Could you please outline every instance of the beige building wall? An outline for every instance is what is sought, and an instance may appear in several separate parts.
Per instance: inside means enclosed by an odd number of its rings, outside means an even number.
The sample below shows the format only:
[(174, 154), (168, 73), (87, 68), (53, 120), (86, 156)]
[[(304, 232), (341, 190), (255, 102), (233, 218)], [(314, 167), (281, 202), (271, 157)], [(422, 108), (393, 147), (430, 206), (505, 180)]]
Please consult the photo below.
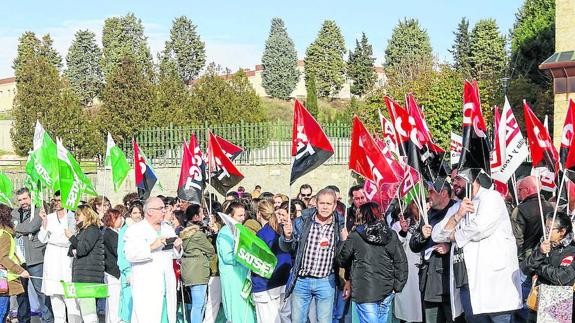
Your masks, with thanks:
[[(262, 81), (263, 65), (256, 65), (255, 70), (247, 70), (246, 74), (250, 83), (258, 95), (264, 97), (268, 96), (262, 85)], [(299, 80), (290, 96), (296, 98), (305, 98), (306, 96), (305, 78), (304, 69), (304, 63), (301, 59), (298, 63), (297, 69), (300, 73)], [(351, 99), (352, 95), (350, 91), (352, 81), (346, 77), (345, 83), (339, 93), (334, 97), (337, 99)], [(382, 67), (376, 67), (377, 79), (375, 87), (383, 87), (386, 80), (385, 74)]]
[[(555, 45), (555, 52), (575, 51), (575, 0), (556, 0), (556, 4)], [(567, 112), (569, 99), (575, 99), (575, 93), (554, 94), (554, 131), (553, 135), (555, 147), (560, 147), (563, 126)]]
[(13, 102), (16, 94), (16, 86), (15, 77), (0, 79), (0, 112), (4, 112), (12, 110), (13, 106)]

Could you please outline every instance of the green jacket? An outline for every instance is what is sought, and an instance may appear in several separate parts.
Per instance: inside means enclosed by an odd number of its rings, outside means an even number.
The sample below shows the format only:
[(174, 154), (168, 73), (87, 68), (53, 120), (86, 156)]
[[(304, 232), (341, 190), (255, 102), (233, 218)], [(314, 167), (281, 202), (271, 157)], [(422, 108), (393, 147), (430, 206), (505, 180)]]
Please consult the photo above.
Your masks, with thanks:
[(210, 275), (210, 259), (214, 257), (215, 253), (215, 250), (213, 246), (206, 237), (205, 233), (201, 231), (199, 226), (195, 225), (191, 225), (180, 232), (180, 237), (183, 241), (183, 254), (181, 260), (181, 278), (185, 286), (198, 285), (203, 285), (208, 283)]

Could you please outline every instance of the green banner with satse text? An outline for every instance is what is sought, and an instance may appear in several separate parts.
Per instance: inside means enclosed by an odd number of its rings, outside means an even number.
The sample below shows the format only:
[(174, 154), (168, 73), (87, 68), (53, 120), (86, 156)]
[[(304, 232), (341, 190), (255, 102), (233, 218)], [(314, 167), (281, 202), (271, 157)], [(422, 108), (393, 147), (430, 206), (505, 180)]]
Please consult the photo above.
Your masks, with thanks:
[(236, 231), (235, 254), (236, 260), (258, 275), (269, 279), (273, 272), (277, 263), (277, 259), (266, 243), (258, 237), (251, 231), (242, 225), (240, 224), (235, 224)]

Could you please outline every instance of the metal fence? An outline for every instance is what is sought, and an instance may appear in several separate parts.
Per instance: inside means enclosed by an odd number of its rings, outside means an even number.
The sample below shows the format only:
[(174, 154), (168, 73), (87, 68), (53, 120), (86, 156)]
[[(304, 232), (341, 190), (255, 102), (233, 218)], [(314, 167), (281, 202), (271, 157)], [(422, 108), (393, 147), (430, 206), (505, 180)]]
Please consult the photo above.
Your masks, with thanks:
[[(139, 146), (156, 167), (181, 165), (182, 145), (184, 140), (189, 141), (190, 135), (194, 133), (203, 151), (205, 151), (209, 131), (245, 149), (243, 153), (235, 160), (234, 164), (248, 165), (290, 164), (292, 130), (292, 122), (277, 121), (275, 122), (249, 123), (241, 122), (237, 124), (214, 126), (210, 127), (207, 123), (202, 126), (190, 127), (175, 126), (171, 124), (166, 127), (143, 129), (136, 137)], [(334, 155), (328, 160), (326, 164), (347, 164), (349, 155), (351, 125), (338, 122), (321, 125), (330, 140), (334, 149)], [(120, 146), (131, 161), (133, 154), (133, 149), (130, 142), (124, 142)]]

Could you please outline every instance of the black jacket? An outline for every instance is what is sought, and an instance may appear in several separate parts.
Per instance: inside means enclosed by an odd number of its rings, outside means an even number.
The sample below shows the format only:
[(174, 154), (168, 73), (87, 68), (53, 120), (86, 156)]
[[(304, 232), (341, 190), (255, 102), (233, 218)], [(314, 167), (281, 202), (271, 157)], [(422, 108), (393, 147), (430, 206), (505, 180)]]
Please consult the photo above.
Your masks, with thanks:
[[(524, 260), (538, 244), (543, 234), (541, 222), (541, 216), (539, 210), (539, 202), (536, 194), (535, 194), (525, 199), (515, 208), (511, 214), (512, 229), (515, 237), (518, 249), (518, 257), (520, 261)], [(543, 215), (553, 211), (553, 205), (542, 198), (542, 205)]]
[[(428, 260), (425, 260), (425, 251), (437, 244), (432, 241), (431, 236), (426, 239), (423, 238), (422, 229), (424, 222), (420, 221), (419, 227), (412, 234), (409, 244), (411, 251), (415, 253), (421, 253), (421, 263), (419, 273), (419, 288), (423, 295), (424, 300), (430, 302), (449, 302), (450, 289), (449, 288), (450, 258), (450, 253), (442, 255), (434, 251), (430, 255)], [(429, 209), (428, 214), (429, 222), (432, 227), (441, 221), (445, 216), (450, 207), (456, 202), (451, 200), (447, 206), (441, 210)]]
[[(105, 260), (103, 238), (100, 230), (96, 225), (92, 225), (80, 230), (76, 235), (69, 237), (70, 244), (68, 255), (73, 258), (72, 269), (72, 282), (99, 283), (103, 282), (105, 266), (104, 264)], [(75, 255), (73, 250), (76, 250)]]
[(117, 262), (118, 237), (118, 233), (110, 228), (106, 228), (103, 235), (103, 240), (105, 252), (105, 272), (119, 279), (120, 277), (120, 271)]
[(348, 239), (338, 249), (336, 260), (336, 265), (347, 268), (351, 265), (352, 299), (358, 303), (372, 303), (382, 300), (393, 291), (400, 292), (406, 283), (408, 272), (407, 258), (396, 232), (385, 226), (384, 221), (364, 227), (359, 227), (349, 235)]
[(539, 244), (526, 259), (520, 263), (520, 268), (523, 273), (530, 276), (538, 274), (538, 283), (558, 286), (573, 285), (575, 282), (575, 244), (573, 241), (573, 234), (569, 234), (556, 246), (551, 249), (548, 257), (539, 251)]

